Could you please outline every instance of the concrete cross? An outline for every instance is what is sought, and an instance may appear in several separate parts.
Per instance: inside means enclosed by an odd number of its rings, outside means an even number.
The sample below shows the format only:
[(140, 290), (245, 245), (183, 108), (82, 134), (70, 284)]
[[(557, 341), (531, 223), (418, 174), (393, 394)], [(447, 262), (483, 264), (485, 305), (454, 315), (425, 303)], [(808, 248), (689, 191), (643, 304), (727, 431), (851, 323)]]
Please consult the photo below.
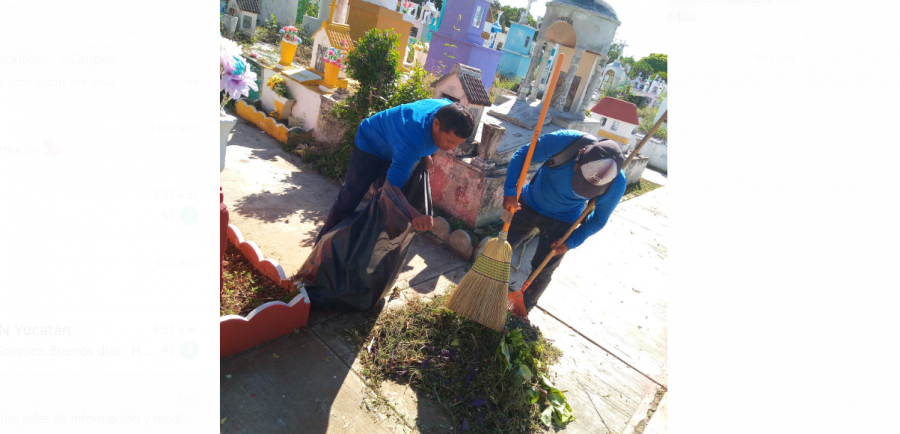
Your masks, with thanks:
[(528, 5), (525, 9), (523, 15), (521, 16), (519, 20), (519, 24), (523, 24), (527, 25), (528, 23), (528, 14), (529, 16), (530, 9), (534, 0), (528, 0)]

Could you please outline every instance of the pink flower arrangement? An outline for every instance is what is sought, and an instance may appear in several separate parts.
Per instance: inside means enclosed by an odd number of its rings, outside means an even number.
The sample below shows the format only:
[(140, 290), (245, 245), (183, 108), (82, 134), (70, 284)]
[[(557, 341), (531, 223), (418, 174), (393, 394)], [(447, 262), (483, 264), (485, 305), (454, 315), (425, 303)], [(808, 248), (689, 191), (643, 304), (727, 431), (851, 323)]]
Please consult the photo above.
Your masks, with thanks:
[(298, 29), (293, 26), (285, 26), (278, 32), (284, 35), (284, 40), (291, 42), (298, 42)]
[(333, 64), (339, 68), (343, 68), (346, 64), (347, 60), (347, 43), (342, 40), (341, 43), (342, 48), (336, 49), (333, 47), (329, 48), (323, 59), (327, 63)]

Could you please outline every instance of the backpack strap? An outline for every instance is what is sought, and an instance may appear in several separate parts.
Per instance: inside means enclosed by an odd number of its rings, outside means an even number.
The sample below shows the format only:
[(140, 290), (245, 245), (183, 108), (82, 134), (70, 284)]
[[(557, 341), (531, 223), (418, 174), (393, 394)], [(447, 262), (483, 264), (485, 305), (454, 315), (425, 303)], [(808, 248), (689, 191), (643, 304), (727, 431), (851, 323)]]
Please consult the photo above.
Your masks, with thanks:
[(582, 149), (589, 144), (590, 144), (599, 140), (591, 134), (584, 134), (571, 142), (571, 143), (547, 160), (544, 165), (551, 168), (555, 168), (567, 163), (576, 157), (581, 150)]

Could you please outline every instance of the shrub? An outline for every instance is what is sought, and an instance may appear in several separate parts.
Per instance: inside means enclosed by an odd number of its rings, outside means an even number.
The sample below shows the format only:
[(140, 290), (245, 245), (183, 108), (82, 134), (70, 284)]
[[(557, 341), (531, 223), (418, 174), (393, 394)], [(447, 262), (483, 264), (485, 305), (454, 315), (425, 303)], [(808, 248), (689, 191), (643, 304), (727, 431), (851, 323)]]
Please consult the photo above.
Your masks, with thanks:
[(299, 0), (298, 2), (296, 22), (301, 24), (304, 16), (316, 17), (318, 16), (319, 6), (317, 0)]
[(401, 81), (395, 82), (394, 89), (388, 100), (388, 107), (392, 107), (432, 97), (433, 93), (430, 84), (434, 81), (434, 77), (417, 63), (410, 69), (409, 75), (405, 81)]
[(492, 104), (503, 89), (513, 92), (518, 92), (521, 82), (515, 75), (506, 75), (498, 73), (495, 77), (489, 95)]
[[(658, 108), (652, 108), (648, 106), (638, 110), (638, 112), (640, 123), (637, 129), (638, 132), (645, 134), (651, 129), (654, 124), (654, 120), (658, 112)], [(656, 131), (652, 137), (667, 141), (667, 121), (658, 127)]]

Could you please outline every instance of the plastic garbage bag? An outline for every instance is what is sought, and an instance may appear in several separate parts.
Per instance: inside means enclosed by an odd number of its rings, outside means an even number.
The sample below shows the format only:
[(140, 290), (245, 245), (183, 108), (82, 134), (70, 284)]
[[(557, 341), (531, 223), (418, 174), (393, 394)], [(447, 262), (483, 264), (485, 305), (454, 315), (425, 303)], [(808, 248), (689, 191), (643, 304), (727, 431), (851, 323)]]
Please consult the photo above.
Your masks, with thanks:
[[(327, 311), (361, 311), (370, 309), (388, 293), (405, 262), (410, 245), (417, 232), (412, 225), (412, 219), (386, 179), (367, 206), (344, 219), (333, 229), (321, 238), (293, 280), (301, 280), (310, 298), (312, 310)], [(410, 178), (401, 190), (411, 206), (424, 215), (433, 215), (429, 177), (424, 162), (420, 161), (413, 170)]]

